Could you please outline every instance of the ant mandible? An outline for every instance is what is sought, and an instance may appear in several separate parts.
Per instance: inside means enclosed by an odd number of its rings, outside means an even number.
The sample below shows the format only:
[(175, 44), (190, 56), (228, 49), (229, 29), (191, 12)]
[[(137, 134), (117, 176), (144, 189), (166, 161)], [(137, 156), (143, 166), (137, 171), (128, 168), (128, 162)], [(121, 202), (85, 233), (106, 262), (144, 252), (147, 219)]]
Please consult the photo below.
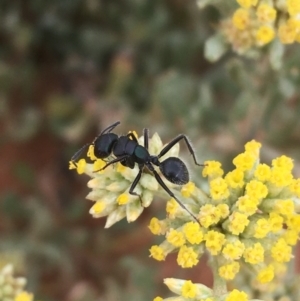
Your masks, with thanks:
[(100, 159), (106, 159), (112, 154), (116, 157), (99, 170), (103, 170), (110, 165), (120, 162), (122, 165), (133, 169), (136, 163), (138, 163), (139, 171), (129, 190), (129, 194), (138, 196), (141, 201), (141, 196), (134, 191), (134, 190), (141, 178), (145, 166), (152, 173), (159, 184), (171, 197), (199, 223), (198, 219), (195, 216), (174, 194), (167, 186), (155, 169), (153, 165), (158, 166), (161, 172), (167, 180), (174, 184), (181, 185), (185, 184), (189, 182), (189, 173), (187, 168), (183, 161), (176, 157), (170, 157), (161, 162), (158, 160), (163, 156), (176, 144), (180, 142), (183, 138), (187, 146), (190, 153), (193, 157), (195, 164), (199, 166), (205, 166), (198, 163), (193, 149), (186, 135), (180, 134), (171, 141), (162, 149), (158, 155), (150, 155), (148, 150), (149, 140), (149, 130), (144, 128), (144, 146), (140, 145), (137, 139), (133, 133), (129, 133), (125, 136), (123, 135), (119, 136), (116, 134), (111, 132), (116, 126), (120, 124), (119, 120), (103, 130), (94, 140), (93, 142), (85, 145), (75, 153), (71, 159), (76, 167), (76, 161), (84, 149), (91, 145), (94, 145), (94, 156)]

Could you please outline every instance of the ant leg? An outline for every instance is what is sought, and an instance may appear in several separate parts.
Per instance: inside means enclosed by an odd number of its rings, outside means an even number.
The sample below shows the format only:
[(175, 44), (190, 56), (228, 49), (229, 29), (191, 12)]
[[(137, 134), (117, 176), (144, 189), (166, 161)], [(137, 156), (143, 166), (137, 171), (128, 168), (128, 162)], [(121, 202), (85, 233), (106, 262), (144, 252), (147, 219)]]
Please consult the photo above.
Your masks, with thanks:
[(105, 166), (98, 170), (94, 171), (95, 172), (101, 171), (107, 168), (108, 166), (121, 161), (127, 158), (129, 156), (127, 155), (114, 159), (113, 160), (108, 162)]
[(154, 175), (157, 181), (161, 186), (171, 197), (175, 199), (175, 200), (183, 209), (187, 211), (194, 220), (199, 224), (200, 224), (199, 220), (196, 217), (192, 212), (188, 209), (187, 208), (174, 194), (167, 186), (163, 181), (159, 175), (155, 170), (151, 164), (147, 164), (147, 166), (149, 169)]
[(89, 144), (86, 144), (79, 149), (72, 157), (70, 160), (77, 168), (77, 162), (76, 162), (84, 150), (88, 148), (91, 144), (92, 143), (87, 143)]
[(190, 153), (193, 157), (195, 164), (199, 166), (205, 166), (205, 164), (201, 164), (197, 162), (196, 156), (194, 151), (186, 135), (182, 134), (181, 134), (176, 137), (163, 148), (157, 157), (159, 158), (166, 154), (174, 145), (180, 142), (183, 138), (188, 148)]
[(98, 137), (105, 133), (106, 132), (108, 133), (112, 131), (116, 126), (120, 124), (120, 121), (118, 121), (113, 124), (104, 129), (99, 135)]
[(129, 193), (132, 195), (138, 196), (140, 201), (140, 204), (143, 206), (141, 195), (140, 195), (137, 193), (133, 191), (138, 183), (140, 181), (143, 169), (142, 167), (138, 167), (140, 168), (138, 173), (131, 186), (129, 190)]
[(144, 130), (144, 146), (148, 151), (149, 139), (149, 131), (146, 127)]

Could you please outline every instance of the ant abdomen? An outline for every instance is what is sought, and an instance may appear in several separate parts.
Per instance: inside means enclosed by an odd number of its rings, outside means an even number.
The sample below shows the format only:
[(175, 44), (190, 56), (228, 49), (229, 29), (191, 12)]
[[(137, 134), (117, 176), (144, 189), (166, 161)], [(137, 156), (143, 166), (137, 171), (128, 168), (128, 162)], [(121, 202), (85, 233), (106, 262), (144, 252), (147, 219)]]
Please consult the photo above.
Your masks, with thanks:
[(183, 161), (176, 157), (170, 157), (160, 163), (159, 167), (161, 172), (166, 178), (168, 180), (173, 183), (178, 185), (182, 185), (188, 183), (189, 181), (189, 173), (187, 168)]

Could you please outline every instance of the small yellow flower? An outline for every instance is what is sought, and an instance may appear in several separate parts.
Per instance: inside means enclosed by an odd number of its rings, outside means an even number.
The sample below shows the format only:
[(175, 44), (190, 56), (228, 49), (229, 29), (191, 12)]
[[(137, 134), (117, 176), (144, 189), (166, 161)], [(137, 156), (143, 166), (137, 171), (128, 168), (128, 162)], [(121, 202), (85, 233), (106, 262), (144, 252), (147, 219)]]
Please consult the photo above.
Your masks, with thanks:
[(219, 209), (215, 206), (211, 204), (207, 204), (203, 206), (202, 206), (200, 210), (199, 217), (200, 225), (206, 228), (207, 228), (210, 226), (218, 223), (220, 219), (221, 215), (221, 213)]
[(148, 227), (150, 230), (152, 234), (157, 235), (161, 235), (165, 233), (165, 228), (162, 222), (161, 222), (155, 217), (153, 217), (150, 222), (150, 225)]
[(227, 204), (218, 204), (216, 207), (221, 217), (221, 218), (225, 219), (227, 216), (228, 218), (229, 212), (230, 214), (229, 207)]
[(199, 244), (203, 241), (204, 237), (204, 236), (199, 224), (195, 222), (189, 222), (184, 225), (183, 232), (188, 242), (192, 244)]
[(241, 258), (245, 249), (245, 246), (241, 241), (237, 240), (235, 241), (226, 243), (222, 251), (223, 256), (227, 259), (233, 260), (237, 260)]
[(287, 225), (289, 229), (291, 229), (295, 231), (300, 232), (300, 215), (298, 214), (291, 214), (288, 218), (286, 222)]
[(123, 193), (119, 195), (117, 199), (117, 203), (120, 205), (124, 205), (128, 203), (129, 199), (129, 195), (127, 193)]
[(265, 186), (262, 182), (255, 180), (251, 180), (246, 186), (246, 194), (251, 198), (255, 200), (256, 199), (258, 200), (266, 197), (268, 193), (268, 189), (266, 185)]
[(288, 244), (292, 246), (296, 245), (299, 238), (299, 235), (297, 231), (291, 229), (287, 229), (282, 236), (283, 238), (287, 243)]
[(166, 255), (162, 247), (155, 245), (150, 248), (150, 257), (152, 257), (158, 261), (164, 261), (166, 256)]
[(94, 144), (91, 144), (88, 149), (87, 153), (87, 157), (91, 159), (93, 161), (97, 160), (97, 158), (94, 154)]
[(294, 43), (295, 40), (297, 35), (297, 31), (295, 27), (287, 23), (285, 23), (280, 25), (279, 26), (278, 30), (278, 34), (280, 41), (284, 44), (290, 44)]
[(177, 211), (179, 207), (179, 204), (174, 200), (176, 199), (171, 198), (167, 203), (166, 207), (166, 211), (169, 215), (170, 218), (174, 218), (176, 215)]
[(275, 33), (274, 29), (270, 26), (266, 25), (261, 25), (263, 26), (260, 26), (256, 33), (256, 40), (258, 45), (261, 46), (265, 45), (271, 42), (275, 37)]
[(84, 159), (80, 159), (77, 163), (76, 161), (76, 165), (72, 162), (70, 162), (69, 170), (70, 169), (74, 169), (74, 165), (76, 169), (78, 174), (83, 174), (85, 172), (86, 164), (86, 160)]
[(212, 255), (217, 255), (221, 250), (226, 241), (225, 235), (224, 234), (214, 230), (211, 230), (207, 232), (204, 237), (205, 241), (205, 245)]
[(290, 260), (292, 256), (292, 250), (291, 246), (289, 246), (283, 238), (280, 238), (273, 246), (271, 249), (271, 255), (274, 260), (280, 263), (290, 261)]
[(221, 266), (218, 270), (220, 276), (225, 279), (227, 280), (231, 280), (234, 279), (234, 278), (239, 271), (240, 267), (239, 263), (234, 261), (234, 262), (231, 263), (226, 265)]
[(261, 3), (258, 7), (256, 11), (256, 13), (258, 20), (262, 23), (268, 23), (274, 21), (276, 18), (277, 12), (275, 8), (265, 3)]
[(284, 216), (288, 216), (292, 215), (295, 211), (294, 202), (290, 199), (283, 200), (277, 199), (279, 200), (276, 200), (273, 209), (274, 207), (273, 211)]
[(221, 163), (217, 161), (205, 161), (204, 164), (205, 165), (202, 172), (203, 177), (208, 177), (212, 178), (221, 177), (224, 173), (223, 169), (221, 167)]
[(230, 195), (227, 183), (226, 182), (223, 178), (219, 177), (210, 181), (210, 192), (212, 199), (216, 201), (220, 201), (227, 198)]
[(296, 194), (296, 195), (299, 199), (300, 195), (300, 179), (293, 179), (290, 184), (289, 187), (289, 188), (292, 193)]
[(168, 242), (176, 247), (180, 247), (186, 243), (185, 238), (183, 233), (178, 231), (174, 229), (171, 229), (168, 233), (166, 237), (166, 238)]
[(254, 140), (252, 140), (248, 142), (245, 145), (245, 150), (247, 153), (251, 153), (255, 156), (258, 156), (259, 154), (259, 152), (261, 147), (261, 143)]
[(292, 16), (296, 15), (300, 13), (300, 4), (299, 0), (287, 0), (287, 8), (290, 15)]
[(269, 180), (271, 176), (271, 169), (268, 165), (264, 164), (259, 164), (256, 169), (254, 175), (256, 179), (262, 182), (265, 182)]
[(195, 284), (191, 283), (193, 282), (189, 280), (187, 282), (186, 280), (182, 287), (182, 295), (183, 297), (192, 299), (195, 298), (197, 292), (197, 288)]
[(153, 301), (163, 301), (163, 298), (162, 298), (158, 296), (154, 298)]
[(248, 297), (246, 293), (242, 291), (239, 291), (235, 289), (234, 290), (230, 292), (228, 296), (226, 297), (225, 301), (248, 301)]
[(263, 247), (260, 243), (255, 243), (253, 246), (249, 247), (246, 248), (243, 254), (245, 261), (251, 264), (256, 264), (260, 263), (264, 261), (264, 253), (265, 251)]
[(239, 196), (237, 203), (238, 208), (240, 212), (244, 213), (245, 215), (250, 216), (254, 214), (257, 211), (259, 202), (257, 199), (251, 199), (248, 195), (244, 195), (240, 197)]
[(292, 170), (294, 166), (293, 161), (292, 159), (284, 155), (281, 156), (277, 158), (272, 160), (272, 166), (274, 167), (283, 168), (289, 171), (291, 171)]
[(249, 24), (250, 20), (249, 12), (246, 9), (240, 8), (234, 12), (232, 19), (233, 24), (237, 29), (241, 30), (245, 30)]
[(255, 220), (254, 232), (253, 236), (256, 238), (264, 238), (269, 233), (271, 229), (270, 228), (269, 220), (268, 220), (264, 218), (259, 218), (261, 219)]
[(14, 301), (33, 301), (33, 294), (31, 294), (25, 291), (24, 291), (20, 293), (15, 297)]
[(256, 160), (256, 156), (252, 153), (248, 151), (245, 152), (238, 155), (233, 159), (233, 163), (236, 167), (238, 169), (244, 171), (248, 171), (252, 169)]
[(102, 173), (105, 171), (99, 171), (106, 165), (105, 161), (101, 160), (102, 159), (97, 159), (93, 164), (93, 171), (96, 172), (102, 172)]
[(242, 170), (236, 169), (232, 171), (227, 173), (225, 177), (225, 179), (227, 183), (230, 188), (239, 188), (243, 187), (244, 183), (244, 173)]
[(261, 283), (266, 283), (272, 281), (274, 277), (274, 266), (272, 265), (270, 265), (264, 268), (265, 269), (260, 270), (257, 276), (257, 280)]
[(250, 8), (252, 6), (256, 6), (258, 1), (259, 0), (237, 0), (238, 3), (241, 7), (246, 8)]
[(241, 234), (249, 223), (249, 221), (247, 215), (239, 212), (233, 212), (229, 217), (228, 229), (232, 234), (237, 235)]
[(272, 212), (271, 212), (268, 220), (270, 228), (270, 232), (271, 231), (274, 233), (279, 232), (283, 227), (283, 223), (284, 219), (278, 213)]
[(291, 173), (288, 169), (281, 167), (273, 167), (273, 168), (271, 171), (271, 176), (269, 182), (273, 184), (278, 187), (282, 187), (290, 185), (292, 183), (293, 177)]
[(90, 210), (93, 215), (101, 214), (105, 208), (106, 207), (105, 202), (99, 201), (97, 201), (91, 208)]
[(195, 184), (193, 182), (189, 182), (183, 186), (181, 190), (181, 192), (182, 196), (186, 197), (190, 197), (193, 193), (195, 190)]
[(188, 247), (184, 245), (185, 246), (180, 247), (177, 258), (177, 261), (178, 265), (184, 268), (189, 268), (194, 266), (199, 262), (198, 255), (194, 250), (192, 247)]

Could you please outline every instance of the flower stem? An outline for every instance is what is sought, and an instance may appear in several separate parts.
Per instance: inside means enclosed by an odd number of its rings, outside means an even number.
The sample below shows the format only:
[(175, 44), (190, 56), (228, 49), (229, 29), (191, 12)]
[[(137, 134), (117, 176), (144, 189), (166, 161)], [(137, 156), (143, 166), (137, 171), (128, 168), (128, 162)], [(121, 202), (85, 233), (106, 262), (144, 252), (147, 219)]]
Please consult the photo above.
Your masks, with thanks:
[(220, 276), (218, 272), (219, 265), (218, 261), (218, 257), (211, 257), (210, 261), (209, 259), (209, 264), (212, 270), (213, 274), (213, 288), (214, 296), (221, 296), (227, 293), (227, 287), (226, 280), (221, 277)]

